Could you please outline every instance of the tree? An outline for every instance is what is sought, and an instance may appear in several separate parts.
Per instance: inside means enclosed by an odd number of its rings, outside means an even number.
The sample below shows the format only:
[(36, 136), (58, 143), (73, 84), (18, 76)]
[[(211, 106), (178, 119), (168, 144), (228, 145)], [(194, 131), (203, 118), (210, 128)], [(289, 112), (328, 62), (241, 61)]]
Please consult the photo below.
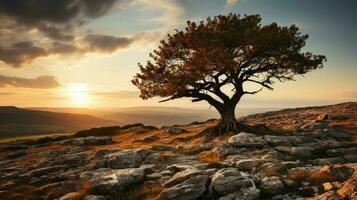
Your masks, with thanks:
[[(240, 126), (235, 117), (235, 109), (242, 96), (248, 94), (256, 94), (264, 88), (272, 90), (274, 81), (281, 81), (294, 80), (294, 75), (302, 75), (315, 69), (323, 67), (323, 63), (327, 59), (322, 55), (315, 55), (309, 52), (301, 52), (309, 35), (301, 34), (298, 27), (294, 25), (288, 27), (280, 26), (275, 23), (267, 25), (261, 25), (261, 16), (257, 15), (240, 16), (232, 13), (226, 16), (220, 15), (198, 23), (187, 21), (187, 27), (182, 31), (176, 30), (174, 34), (169, 34), (166, 39), (161, 41), (160, 46), (149, 55), (153, 59), (147, 62), (146, 66), (138, 64), (141, 72), (134, 76), (132, 83), (140, 89), (141, 93), (140, 98), (147, 99), (155, 96), (166, 97), (165, 101), (186, 97), (192, 98), (192, 102), (206, 101), (220, 112), (221, 118), (217, 126), (212, 127), (204, 132), (213, 135), (217, 135), (239, 130)], [(251, 91), (245, 88), (247, 83), (258, 85), (260, 89)], [(230, 91), (226, 92), (229, 87)]]

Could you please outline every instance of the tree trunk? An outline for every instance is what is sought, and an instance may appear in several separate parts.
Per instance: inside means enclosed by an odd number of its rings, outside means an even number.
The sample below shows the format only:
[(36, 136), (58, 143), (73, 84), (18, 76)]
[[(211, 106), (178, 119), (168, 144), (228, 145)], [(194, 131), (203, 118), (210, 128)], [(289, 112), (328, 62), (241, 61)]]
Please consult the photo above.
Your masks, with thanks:
[(217, 127), (219, 131), (219, 134), (228, 134), (229, 132), (233, 132), (237, 130), (238, 126), (237, 127), (238, 123), (235, 116), (235, 111), (236, 105), (233, 105), (229, 104), (224, 107), (223, 111), (220, 111), (221, 118), (219, 123), (218, 123)]
[(221, 109), (217, 109), (219, 112), (221, 117), (220, 121), (216, 126), (208, 128), (201, 132), (199, 135), (203, 135), (209, 138), (221, 135), (228, 134), (232, 132), (234, 133), (238, 131), (238, 126), (239, 126), (235, 116), (235, 110), (237, 103), (225, 103)]

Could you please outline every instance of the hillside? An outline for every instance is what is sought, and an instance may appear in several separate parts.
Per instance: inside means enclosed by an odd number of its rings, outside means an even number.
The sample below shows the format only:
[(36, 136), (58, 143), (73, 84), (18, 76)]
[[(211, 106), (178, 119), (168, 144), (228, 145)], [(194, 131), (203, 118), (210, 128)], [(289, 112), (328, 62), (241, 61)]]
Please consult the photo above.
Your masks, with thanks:
[(107, 126), (116, 124), (115, 122), (101, 119), (93, 116), (87, 115), (64, 113), (41, 111), (25, 109), (15, 107), (11, 106), (0, 106), (0, 136), (28, 135), (32, 134), (47, 133), (72, 132), (92, 127), (101, 126)]
[(203, 121), (207, 120), (211, 118), (218, 118), (217, 112), (213, 110), (206, 110), (192, 109), (173, 107), (133, 107), (131, 108), (125, 108), (117, 109), (118, 111), (110, 114), (104, 115), (103, 118), (114, 120), (120, 122), (121, 124), (140, 123), (152, 125), (157, 126), (169, 125), (180, 124), (187, 124), (194, 121)]
[[(204, 121), (210, 119), (219, 117), (218, 112), (215, 111), (214, 108), (208, 109), (194, 109), (178, 107), (158, 106), (136, 106), (138, 107), (114, 108), (102, 108), (97, 109), (81, 108), (74, 108), (66, 107), (62, 108), (40, 107), (34, 107), (28, 109), (35, 110), (57, 112), (67, 113), (86, 114), (98, 117), (104, 119), (115, 121), (121, 124), (139, 123), (148, 124), (156, 126), (170, 125), (181, 124), (186, 124), (190, 123), (194, 121)], [(277, 108), (237, 108), (237, 116), (244, 116), (257, 113), (273, 110), (277, 110)]]
[(218, 121), (210, 120), (205, 122), (159, 128), (138, 124), (90, 129), (71, 136), (12, 142), (0, 145), (0, 199), (16, 199), (41, 200), (49, 199), (72, 200), (221, 200), (250, 200), (267, 199), (280, 200), (305, 199), (320, 200), (357, 199), (357, 137), (356, 133), (357, 103), (346, 103), (336, 105), (288, 109), (246, 116), (239, 120), (252, 126), (258, 125), (274, 129), (274, 133), (263, 128), (259, 133), (240, 132), (214, 138), (210, 140), (196, 134), (206, 128), (215, 125)]

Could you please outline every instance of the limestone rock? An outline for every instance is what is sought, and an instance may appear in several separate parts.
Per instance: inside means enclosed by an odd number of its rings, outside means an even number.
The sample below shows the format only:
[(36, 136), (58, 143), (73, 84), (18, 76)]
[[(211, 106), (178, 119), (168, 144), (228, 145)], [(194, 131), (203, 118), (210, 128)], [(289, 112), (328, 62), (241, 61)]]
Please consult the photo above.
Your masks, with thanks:
[(163, 184), (166, 187), (171, 187), (188, 179), (194, 176), (196, 176), (202, 174), (202, 172), (197, 170), (191, 170), (187, 169), (187, 170), (180, 172), (176, 173), (173, 177)]
[(274, 148), (276, 149), (276, 150), (285, 154), (287, 154), (291, 156), (296, 157), (298, 159), (306, 159), (311, 158), (313, 154), (312, 153), (314, 149), (315, 148), (309, 147), (293, 147), (283, 146), (279, 146)]
[(139, 167), (143, 162), (148, 155), (152, 153), (151, 151), (144, 149), (126, 149), (128, 150), (124, 150), (109, 154), (105, 156), (108, 160), (107, 163), (109, 168), (115, 169), (132, 168)]
[(199, 176), (194, 176), (187, 180), (181, 183), (169, 188), (162, 191), (159, 196), (159, 199), (164, 200), (189, 200), (204, 199), (203, 196), (206, 190), (207, 190), (206, 185), (209, 179), (209, 177), (205, 175), (197, 175)]
[(260, 174), (263, 176), (279, 176), (285, 174), (289, 169), (294, 168), (299, 166), (300, 164), (299, 162), (291, 161), (287, 161), (285, 162), (267, 163), (262, 165), (260, 168)]
[(236, 165), (238, 169), (243, 170), (252, 170), (252, 169), (261, 165), (265, 163), (271, 162), (275, 162), (277, 160), (267, 159), (256, 159), (252, 158), (254, 159), (244, 159), (237, 161)]
[(228, 143), (232, 145), (233, 146), (238, 147), (257, 148), (264, 147), (262, 146), (266, 145), (266, 141), (262, 138), (264, 137), (259, 137), (254, 134), (242, 132), (237, 135), (232, 136), (228, 139)]
[(264, 140), (271, 146), (275, 147), (276, 146), (291, 146), (291, 144), (288, 139), (284, 136), (265, 135), (264, 137), (263, 135)]
[(89, 194), (102, 195), (106, 195), (110, 194), (113, 196), (115, 196), (121, 192), (124, 192), (125, 189), (132, 186), (136, 184), (143, 183), (145, 176), (144, 170), (140, 168), (133, 168), (114, 170), (106, 168), (102, 168), (94, 171), (85, 172), (80, 175), (80, 178), (84, 181), (88, 181), (89, 189)]
[(285, 189), (284, 183), (279, 179), (281, 178), (274, 176), (270, 176), (272, 177), (267, 177), (263, 178), (261, 183), (260, 187), (262, 194), (262, 195), (267, 196), (271, 196), (282, 193)]
[(255, 191), (256, 187), (254, 181), (252, 177), (245, 173), (241, 172), (234, 168), (225, 168), (218, 171), (212, 176), (212, 180), (210, 186), (211, 193), (221, 195), (219, 196), (227, 195), (231, 193), (238, 192), (244, 189), (250, 188)]

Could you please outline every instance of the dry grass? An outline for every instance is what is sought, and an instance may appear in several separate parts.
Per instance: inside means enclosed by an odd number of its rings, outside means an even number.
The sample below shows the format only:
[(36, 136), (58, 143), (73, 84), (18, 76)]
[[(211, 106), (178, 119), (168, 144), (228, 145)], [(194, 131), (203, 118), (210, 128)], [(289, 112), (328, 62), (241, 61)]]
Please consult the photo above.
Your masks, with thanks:
[(205, 151), (201, 153), (200, 153), (198, 157), (198, 160), (211, 164), (221, 163), (223, 160), (223, 159), (220, 155), (215, 152), (211, 151)]
[(83, 180), (79, 186), (78, 185), (77, 192), (78, 192), (80, 197), (84, 197), (87, 193), (88, 195), (88, 193), (90, 186), (90, 182), (88, 180), (84, 180), (84, 182)]
[(335, 167), (326, 166), (324, 167), (318, 171), (300, 170), (293, 171), (288, 174), (288, 178), (290, 179), (298, 182), (305, 181), (315, 184), (321, 184), (326, 182), (330, 182), (339, 181), (341, 182), (346, 180), (350, 178), (353, 172), (353, 170), (352, 169), (345, 166), (341, 166)]
[[(213, 126), (217, 123), (215, 122), (207, 122), (198, 127), (186, 126), (179, 126), (179, 128), (184, 128), (187, 132), (179, 134), (171, 134), (163, 130), (144, 131), (140, 129), (127, 131), (128, 132), (122, 132), (113, 136), (113, 140), (117, 143), (98, 147), (95, 148), (124, 148), (128, 149), (137, 148), (149, 148), (155, 145), (167, 145), (174, 146), (178, 144), (182, 144), (183, 140), (187, 144), (197, 144), (204, 143), (204, 137), (196, 137), (197, 134), (208, 127)], [(150, 142), (145, 143), (139, 142), (144, 136), (150, 136), (148, 135), (158, 136), (160, 139)]]

